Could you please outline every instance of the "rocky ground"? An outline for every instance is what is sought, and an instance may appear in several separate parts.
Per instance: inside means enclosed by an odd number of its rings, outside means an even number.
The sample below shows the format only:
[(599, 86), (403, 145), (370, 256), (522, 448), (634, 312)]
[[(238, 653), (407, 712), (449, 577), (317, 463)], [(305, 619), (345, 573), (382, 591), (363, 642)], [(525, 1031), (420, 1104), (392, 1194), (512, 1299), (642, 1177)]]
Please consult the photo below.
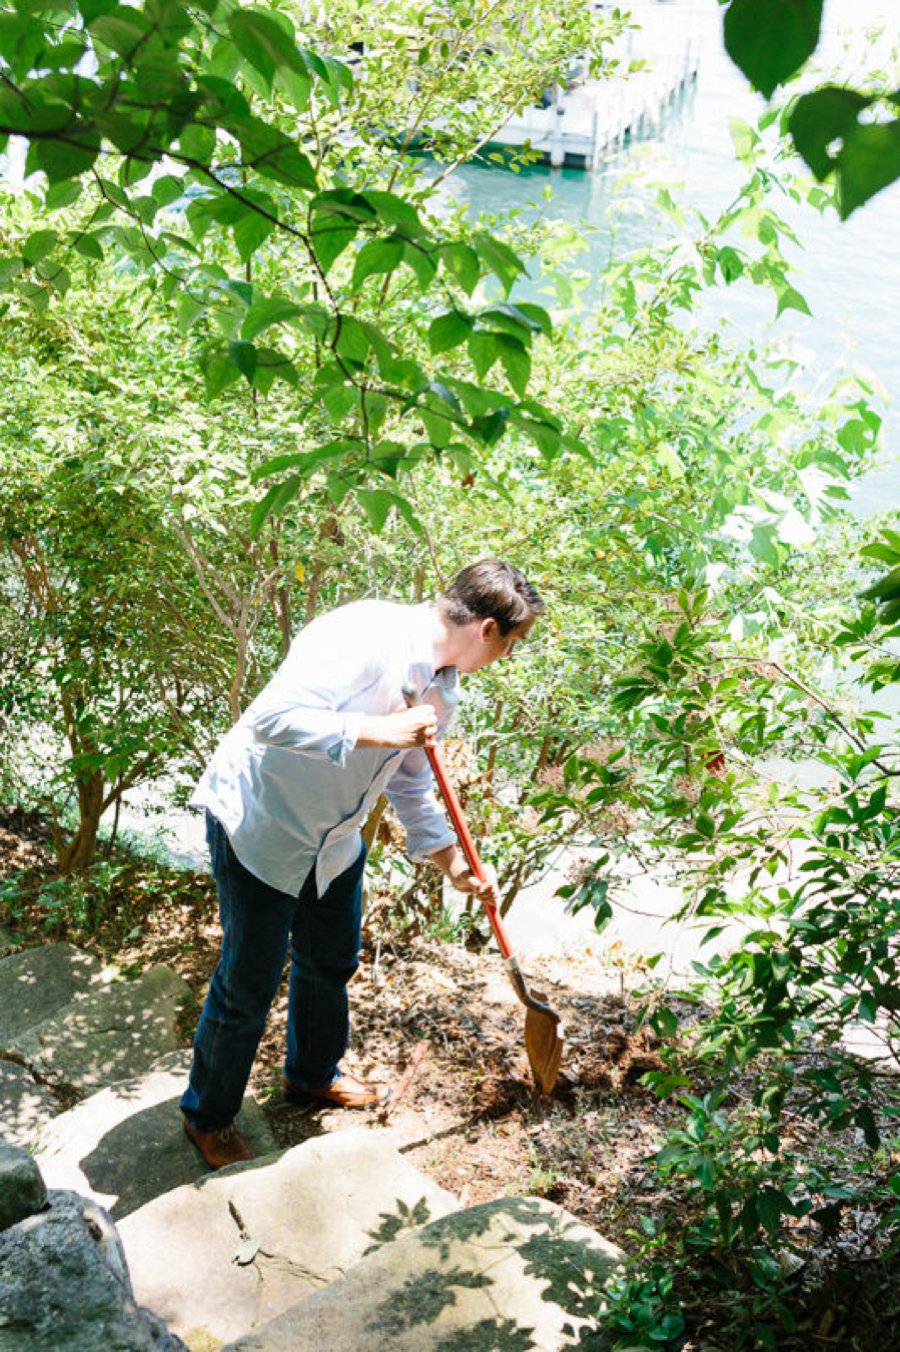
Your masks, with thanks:
[[(375, 904), (359, 973), (353, 983), (354, 1038), (347, 1068), (388, 1084), (396, 1081), (415, 1055), (419, 1059), (415, 1074), (388, 1122), (393, 1143), (418, 1167), (469, 1206), (504, 1196), (535, 1195), (555, 1202), (632, 1252), (642, 1227), (667, 1221), (684, 1203), (661, 1187), (647, 1160), (683, 1113), (673, 1100), (658, 1100), (640, 1081), (645, 1072), (662, 1067), (654, 1036), (640, 1024), (639, 970), (620, 955), (594, 954), (529, 962), (530, 975), (561, 1013), (568, 1037), (565, 1070), (553, 1098), (536, 1098), (530, 1082), (522, 1035), (522, 1014), (492, 946), (476, 953), (424, 933), (399, 938), (383, 924), (384, 908)], [(67, 938), (131, 973), (163, 961), (183, 976), (192, 991), (180, 1025), (187, 1044), (219, 949), (212, 882), (207, 875), (142, 863), (123, 855), (103, 863), (89, 884), (54, 885), (46, 831), (37, 819), (9, 814), (0, 821), (0, 923), (21, 943)], [(798, 1331), (779, 1335), (777, 1346), (786, 1352), (813, 1347), (881, 1352), (900, 1346), (893, 1331), (900, 1308), (895, 1265), (872, 1240), (876, 1218), (848, 1215), (835, 1235), (810, 1225), (791, 1303)], [(270, 1021), (251, 1085), (281, 1146), (360, 1124), (361, 1116), (383, 1129), (377, 1115), (298, 1108), (284, 1104), (279, 1088), (285, 1014), (284, 992)], [(727, 1352), (739, 1345), (729, 1317), (735, 1293), (720, 1290), (715, 1273), (697, 1271), (689, 1348)], [(815, 1148), (798, 1134), (796, 1149)]]

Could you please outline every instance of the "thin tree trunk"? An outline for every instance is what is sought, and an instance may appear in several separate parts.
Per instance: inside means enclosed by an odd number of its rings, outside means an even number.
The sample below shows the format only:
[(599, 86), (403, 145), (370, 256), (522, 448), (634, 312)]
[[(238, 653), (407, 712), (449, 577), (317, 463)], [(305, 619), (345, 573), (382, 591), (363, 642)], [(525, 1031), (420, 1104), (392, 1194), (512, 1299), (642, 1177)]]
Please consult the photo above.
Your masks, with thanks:
[(58, 863), (62, 874), (67, 875), (88, 867), (96, 857), (99, 826), (104, 804), (104, 781), (101, 772), (94, 772), (85, 780), (78, 782), (79, 825), (74, 835), (58, 856)]

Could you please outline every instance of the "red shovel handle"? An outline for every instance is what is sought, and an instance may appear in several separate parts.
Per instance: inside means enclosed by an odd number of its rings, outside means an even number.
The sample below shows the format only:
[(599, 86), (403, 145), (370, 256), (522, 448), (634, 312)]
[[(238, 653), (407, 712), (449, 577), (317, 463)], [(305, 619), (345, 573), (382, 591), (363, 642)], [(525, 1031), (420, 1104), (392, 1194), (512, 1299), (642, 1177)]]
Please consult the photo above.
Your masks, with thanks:
[[(464, 817), (460, 802), (447, 773), (440, 750), (435, 743), (428, 743), (425, 748), (438, 787), (467, 862), (472, 873), (480, 881), (486, 881), (486, 874), (470, 831)], [(492, 903), (482, 902), (504, 959), (509, 959), (513, 952), (499, 913)], [(414, 692), (405, 687), (403, 694), (410, 708), (420, 702)]]

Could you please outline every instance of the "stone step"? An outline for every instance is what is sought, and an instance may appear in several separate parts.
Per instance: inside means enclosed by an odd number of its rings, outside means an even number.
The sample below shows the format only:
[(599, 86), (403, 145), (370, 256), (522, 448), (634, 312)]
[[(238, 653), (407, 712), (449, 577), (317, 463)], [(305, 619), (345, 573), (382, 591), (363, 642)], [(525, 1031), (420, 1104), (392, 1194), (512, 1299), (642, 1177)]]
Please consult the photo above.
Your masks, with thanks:
[(34, 1146), (41, 1128), (57, 1113), (59, 1104), (53, 1093), (17, 1060), (9, 1059), (8, 1053), (15, 1055), (15, 1044), (33, 1029), (101, 986), (103, 981), (101, 965), (97, 959), (64, 942), (20, 951), (0, 959), (0, 1133), (8, 1140), (23, 1146)]
[(97, 986), (102, 980), (101, 965), (97, 959), (67, 943), (57, 943), (20, 951), (0, 959), (0, 1053), (10, 1048), (18, 1038)]
[(19, 1146), (33, 1147), (39, 1139), (42, 1130), (58, 1110), (57, 1100), (44, 1086), (40, 1085), (26, 1068), (8, 1059), (0, 1059), (0, 1136)]
[[(208, 1168), (184, 1133), (178, 1104), (187, 1082), (191, 1053), (182, 1051), (170, 1053), (140, 1075), (131, 1076), (101, 1090), (47, 1124), (41, 1132), (37, 1161), (49, 1187), (73, 1190), (98, 1202), (118, 1220), (168, 1191), (207, 1176)], [(236, 1123), (259, 1156), (275, 1152), (277, 1145), (260, 1107), (250, 1096), (246, 1098)]]
[[(163, 1056), (179, 1048), (174, 1026), (179, 1005), (190, 993), (186, 982), (168, 967), (161, 965), (149, 969), (130, 982), (115, 980), (103, 985), (95, 985), (19, 1032), (7, 1042), (6, 1051), (27, 1067), (39, 1081), (53, 1089), (70, 1091), (79, 1096), (90, 1094), (127, 1076), (143, 1073)], [(17, 954), (3, 961), (0, 967), (28, 954)]]
[[(180, 1187), (124, 1217), (118, 1227), (132, 1276), (137, 1301), (151, 1308), (191, 1346), (217, 1347), (277, 1316), (314, 1291), (338, 1279), (369, 1252), (395, 1240), (398, 1235), (449, 1213), (456, 1206), (453, 1197), (420, 1173), (383, 1139), (364, 1129), (353, 1129), (306, 1141), (274, 1159), (260, 1160), (211, 1174), (197, 1184)], [(365, 1341), (344, 1348), (367, 1346)]]
[(372, 1352), (494, 1352), (501, 1348), (513, 1352), (556, 1352), (573, 1346), (582, 1349), (608, 1347), (598, 1326), (604, 1282), (616, 1272), (624, 1254), (555, 1204), (534, 1198), (508, 1198), (453, 1213), (380, 1248), (328, 1286), (228, 1345), (224, 1352), (347, 1352), (350, 1348)]

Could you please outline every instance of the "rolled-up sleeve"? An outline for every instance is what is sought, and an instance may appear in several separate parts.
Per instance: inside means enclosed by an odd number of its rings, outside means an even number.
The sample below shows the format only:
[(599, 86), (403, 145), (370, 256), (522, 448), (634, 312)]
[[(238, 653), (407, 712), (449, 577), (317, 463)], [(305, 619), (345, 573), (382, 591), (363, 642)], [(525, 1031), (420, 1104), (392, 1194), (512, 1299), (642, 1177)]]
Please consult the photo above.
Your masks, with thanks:
[(271, 704), (257, 712), (253, 712), (248, 720), (255, 741), (312, 756), (325, 758), (341, 766), (345, 765), (350, 752), (355, 748), (366, 714), (322, 708), (300, 703), (295, 699)]
[(406, 850), (412, 862), (422, 862), (437, 851), (456, 843), (456, 835), (450, 827), (436, 794), (431, 768), (424, 750), (416, 748), (404, 753), (385, 791), (406, 832)]

